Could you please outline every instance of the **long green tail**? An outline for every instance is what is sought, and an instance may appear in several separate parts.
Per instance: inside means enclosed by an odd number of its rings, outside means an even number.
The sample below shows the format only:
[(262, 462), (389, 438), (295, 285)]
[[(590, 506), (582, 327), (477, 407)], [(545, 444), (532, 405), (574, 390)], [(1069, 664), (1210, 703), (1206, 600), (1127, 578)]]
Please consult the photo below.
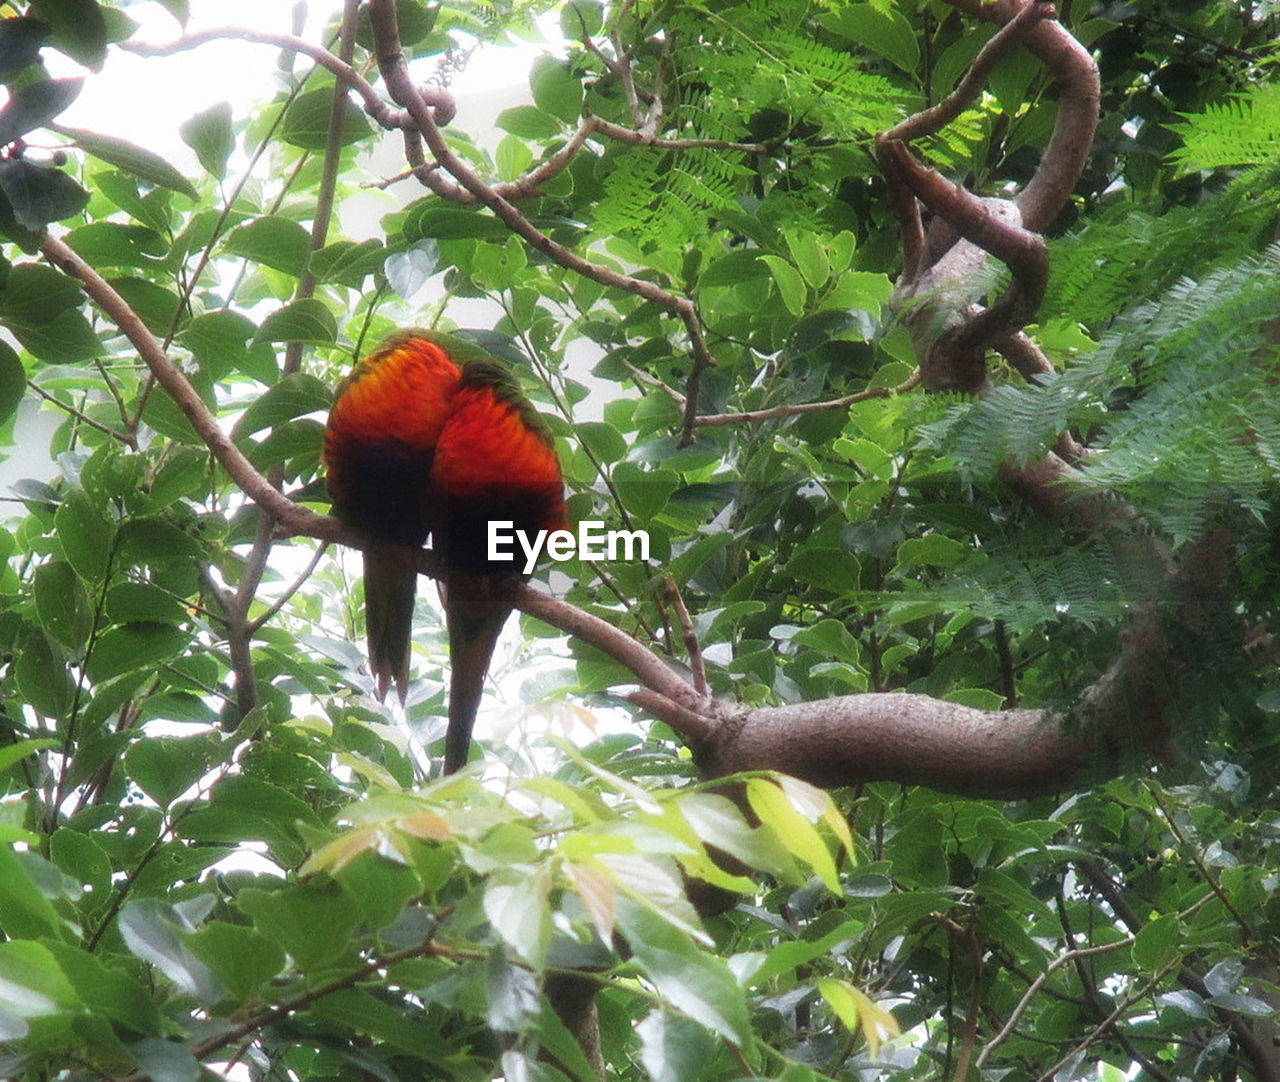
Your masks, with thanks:
[(451, 670), (448, 726), (446, 731), (444, 773), (452, 773), (464, 766), (467, 760), (473, 727), (482, 696), (485, 678), (502, 628), (511, 610), (503, 583), (492, 576), (455, 571), (449, 574), (444, 588), (446, 616), (449, 636)]
[(402, 705), (407, 693), (410, 644), (417, 575), (417, 569), (400, 549), (375, 544), (364, 551), (364, 572), (367, 636), (370, 669), (376, 680), (379, 698), (384, 698), (391, 684), (395, 683)]

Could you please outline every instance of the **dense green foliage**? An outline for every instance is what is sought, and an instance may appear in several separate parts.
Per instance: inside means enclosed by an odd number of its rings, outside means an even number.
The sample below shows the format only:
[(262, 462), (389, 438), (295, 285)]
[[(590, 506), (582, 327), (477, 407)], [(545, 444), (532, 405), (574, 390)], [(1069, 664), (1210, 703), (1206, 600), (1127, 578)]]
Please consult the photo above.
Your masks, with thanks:
[[(672, 1082), (724, 1079), (1107, 1078), (1270, 1078), (1248, 1041), (1251, 1024), (1270, 1042), (1280, 926), (1276, 661), (1245, 669), (1239, 631), (1273, 617), (1280, 586), (1280, 412), (1263, 323), (1280, 312), (1280, 128), (1272, 4), (1064, 4), (1064, 21), (1100, 58), (1104, 116), (1087, 171), (1049, 237), (1054, 273), (1033, 333), (1061, 373), (1033, 388), (1005, 372), (980, 402), (896, 392), (916, 363), (888, 308), (899, 248), (869, 138), (954, 84), (990, 32), (936, 2), (574, 3), (558, 13), (568, 45), (533, 64), (530, 102), (501, 114), (498, 136), (447, 128), (449, 143), (489, 181), (511, 181), (558, 150), (585, 114), (633, 128), (627, 82), (605, 64), (611, 31), (630, 55), (642, 113), (660, 87), (662, 137), (698, 146), (644, 146), (599, 134), (519, 207), (542, 232), (583, 256), (696, 301), (714, 362), (695, 387), (703, 416), (874, 395), (837, 407), (680, 431), (692, 361), (683, 323), (653, 301), (592, 281), (530, 249), (490, 214), (397, 182), (376, 240), (311, 227), (331, 170), (339, 206), (373, 179), (368, 150), (401, 145), (351, 106), (339, 139), (330, 138), (334, 78), (295, 55), (274, 100), (243, 116), (211, 97), (181, 131), (204, 171), (187, 177), (146, 149), (145, 128), (32, 135), (68, 154), (12, 153), (0, 167), (0, 448), (28, 402), (56, 415), (55, 476), (0, 495), (0, 1075), (18, 1078), (287, 1078), (592, 1079), (592, 1067), (548, 999), (551, 979), (574, 969), (595, 983), (607, 1077)], [(994, 479), (1001, 461), (1035, 458), (1069, 425), (1095, 450), (1087, 468), (1176, 549), (1215, 524), (1230, 526), (1235, 616), (1179, 717), (1187, 764), (1057, 797), (1007, 805), (879, 784), (829, 796), (790, 780), (751, 778), (739, 803), (703, 784), (672, 734), (606, 693), (636, 678), (598, 650), (527, 619), (501, 675), (513, 737), (483, 742), (491, 771), (426, 782), (444, 725), (443, 627), (430, 590), (421, 591), (413, 689), (404, 715), (375, 701), (364, 666), (357, 562), (304, 537), (277, 541), (115, 324), (37, 252), (45, 223), (123, 295), (251, 462), (296, 500), (328, 510), (318, 459), (330, 389), (356, 358), (397, 325), (440, 325), (503, 355), (555, 429), (576, 516), (650, 531), (651, 561), (559, 565), (552, 588), (681, 664), (689, 660), (667, 581), (681, 592), (715, 695), (754, 705), (905, 688), (984, 708), (1069, 703), (1114, 657), (1125, 614), (1160, 585), (1113, 537), (1076, 535), (1035, 517)], [(935, 166), (986, 193), (1027, 180), (1051, 128), (1057, 93), (1036, 62), (1018, 52), (998, 67), (982, 100), (921, 150)], [(53, 124), (77, 87), (43, 81), (38, 56), (55, 49), (93, 70), (132, 33), (126, 4), (31, 2), (28, 21), (0, 24), (1, 142)], [(544, 5), (399, 4), (405, 51), (423, 59), (525, 29)], [(704, 919), (687, 900), (682, 872), (735, 892), (737, 906)], [(493, 303), (494, 326), (477, 329), (456, 313), (476, 297)], [(367, 25), (355, 37), (354, 66), (377, 86)], [(272, 65), (271, 49), (243, 42), (243, 64)], [(708, 860), (708, 844), (739, 861), (731, 874)]]

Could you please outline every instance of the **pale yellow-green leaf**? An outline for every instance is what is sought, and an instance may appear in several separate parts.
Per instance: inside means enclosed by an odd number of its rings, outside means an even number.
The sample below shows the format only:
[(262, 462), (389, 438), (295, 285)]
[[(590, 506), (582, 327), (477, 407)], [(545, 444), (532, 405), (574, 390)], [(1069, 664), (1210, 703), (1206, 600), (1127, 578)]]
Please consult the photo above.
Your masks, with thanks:
[(764, 778), (751, 778), (747, 785), (748, 801), (765, 826), (773, 830), (797, 859), (808, 865), (833, 893), (839, 893), (839, 882), (835, 864), (823, 838), (805, 813), (801, 811), (777, 782)]

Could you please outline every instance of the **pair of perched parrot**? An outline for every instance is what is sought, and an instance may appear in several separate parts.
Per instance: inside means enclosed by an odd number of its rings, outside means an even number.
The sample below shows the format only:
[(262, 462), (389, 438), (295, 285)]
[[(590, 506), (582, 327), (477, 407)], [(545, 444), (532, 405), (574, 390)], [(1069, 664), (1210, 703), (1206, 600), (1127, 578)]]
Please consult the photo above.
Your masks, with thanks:
[(529, 534), (566, 528), (563, 484), (551, 434), (506, 368), (467, 342), (431, 331), (410, 330), (398, 333), (357, 364), (337, 392), (326, 427), (323, 456), (334, 512), (340, 519), (365, 531), (371, 540), (363, 555), (369, 662), (381, 698), (394, 683), (403, 703), (407, 690), (410, 642), (419, 552), (429, 536), (438, 557), (450, 650), (451, 672), (444, 770), (449, 774), (465, 764), (484, 680), (500, 632), (512, 607), (511, 591), (522, 578), (518, 563), (488, 559), (488, 521), (507, 521)]

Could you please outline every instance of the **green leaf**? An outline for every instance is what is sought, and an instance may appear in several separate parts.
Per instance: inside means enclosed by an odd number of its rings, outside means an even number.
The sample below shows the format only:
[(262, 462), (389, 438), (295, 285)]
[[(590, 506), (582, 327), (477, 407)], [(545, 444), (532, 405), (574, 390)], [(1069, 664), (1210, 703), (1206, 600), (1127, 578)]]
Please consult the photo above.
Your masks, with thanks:
[(184, 142), (194, 150), (201, 165), (214, 178), (221, 179), (225, 176), (227, 163), (234, 147), (234, 139), (231, 122), (232, 112), (230, 104), (226, 101), (217, 103), (198, 113), (180, 125), (179, 132)]
[(0, 162), (0, 189), (8, 200), (15, 220), (27, 229), (40, 230), (50, 223), (68, 218), (80, 213), (88, 203), (89, 193), (67, 174), (54, 166), (37, 165), (20, 158)]
[(124, 757), (125, 766), (131, 779), (161, 808), (166, 808), (201, 778), (221, 756), (219, 742), (208, 734), (186, 738), (166, 737), (151, 737), (136, 741), (129, 748)]
[(369, 239), (359, 243), (344, 240), (328, 245), (312, 255), (309, 268), (317, 280), (323, 282), (334, 282), (359, 289), (369, 275), (377, 273), (383, 266), (386, 255), (386, 247), (379, 239)]
[(799, 809), (779, 784), (767, 778), (750, 778), (746, 784), (749, 803), (763, 825), (771, 829), (778, 838), (784, 840), (787, 847), (795, 857), (808, 865), (833, 893), (839, 893), (840, 886), (835, 864), (825, 841), (809, 818)]
[(0, 21), (0, 78), (7, 78), (39, 60), (40, 49), (49, 36), (49, 26), (38, 19), (20, 16)]
[(242, 256), (295, 277), (302, 275), (311, 241), (307, 232), (298, 222), (278, 216), (265, 216), (253, 220), (233, 230), (224, 242), (224, 250), (229, 254)]
[(98, 511), (83, 492), (70, 492), (55, 515), (54, 521), (60, 545), (67, 560), (81, 578), (89, 583), (100, 583), (106, 574), (114, 541), (114, 527)]
[(253, 339), (254, 344), (261, 342), (284, 342), (295, 341), (312, 344), (329, 345), (335, 341), (337, 333), (336, 319), (322, 302), (313, 298), (306, 298), (288, 304), (271, 314), (263, 321)]
[(530, 84), (535, 105), (541, 110), (569, 124), (575, 124), (581, 114), (583, 93), (581, 80), (573, 73), (565, 63), (544, 54), (535, 60), (530, 77)]
[(824, 286), (830, 277), (831, 267), (826, 253), (822, 245), (811, 231), (793, 230), (785, 234), (787, 245), (795, 264), (810, 287), (817, 290)]
[(190, 642), (191, 632), (168, 624), (141, 622), (110, 628), (98, 639), (85, 667), (92, 679), (100, 682), (125, 673), (153, 669), (181, 653)]
[(519, 957), (539, 972), (545, 963), (551, 932), (551, 914), (549, 903), (550, 881), (545, 866), (536, 871), (512, 869), (507, 874), (499, 873), (492, 877), (486, 885), (484, 895), (484, 911), (494, 929)]
[(1143, 971), (1153, 973), (1164, 969), (1179, 957), (1181, 948), (1181, 926), (1177, 913), (1165, 913), (1156, 917), (1143, 926), (1137, 934), (1131, 949), (1134, 964)]
[(232, 371), (242, 371), (248, 355), (245, 344), (256, 334), (257, 326), (244, 315), (229, 308), (197, 316), (187, 323), (177, 335), (177, 340), (192, 352), (210, 378), (219, 379)]
[(423, 240), (413, 244), (406, 251), (389, 253), (384, 260), (383, 269), (390, 287), (402, 299), (408, 301), (421, 289), (436, 271), (439, 263), (439, 246), (432, 240)]
[(739, 249), (730, 252), (711, 263), (700, 275), (698, 281), (699, 286), (705, 288), (736, 285), (742, 282), (768, 277), (770, 270), (769, 265), (763, 262), (757, 250)]
[(51, 747), (58, 746), (59, 741), (52, 738), (22, 740), (0, 748), (0, 774), (10, 769), (27, 757), (38, 751)]
[[(405, 45), (413, 45), (423, 40), (428, 36), (435, 25), (440, 9), (437, 4), (425, 5), (418, 0), (395, 0), (396, 21), (401, 43)], [(361, 6), (357, 29), (357, 42), (364, 48), (372, 51), (375, 47), (366, 6)]]
[(83, 295), (77, 283), (71, 278), (47, 266), (26, 262), (14, 266), (9, 272), (0, 293), (0, 319), (8, 323), (33, 325), (50, 322), (67, 310), (77, 307), (83, 301)]
[(663, 920), (629, 899), (620, 899), (618, 911), (619, 923), (645, 976), (653, 983), (664, 1000), (681, 1013), (739, 1047), (749, 1045), (751, 1033), (744, 993), (722, 960), (712, 953), (700, 951)]
[(504, 110), (496, 119), (495, 125), (500, 129), (522, 139), (548, 139), (557, 136), (563, 129), (564, 125), (554, 116), (535, 106), (529, 105), (522, 105)]
[(107, 26), (102, 9), (95, 0), (32, 0), (27, 13), (49, 25), (53, 44), (73, 59), (94, 71), (100, 71), (106, 56), (107, 40)]
[(639, 525), (646, 524), (665, 507), (672, 494), (680, 485), (680, 477), (672, 471), (663, 469), (642, 470), (633, 463), (625, 461), (619, 463), (613, 470), (612, 479), (623, 503)]
[(26, 370), (17, 354), (7, 343), (0, 341), (0, 426), (15, 413), (25, 394), (27, 379)]
[(760, 255), (760, 260), (768, 266), (771, 271), (783, 302), (789, 312), (796, 317), (803, 315), (806, 306), (807, 290), (802, 276), (792, 264), (786, 260), (772, 255)]
[(907, 538), (898, 548), (897, 559), (898, 565), (903, 567), (911, 566), (954, 567), (967, 558), (971, 551), (968, 546), (954, 539), (938, 534), (931, 534), (918, 538)]
[(197, 931), (185, 937), (186, 944), (200, 958), (208, 964), (232, 995), (245, 998), (279, 973), (286, 964), (285, 953), (278, 942), (260, 934), (251, 928), (216, 920), (208, 922)]
[(53, 363), (71, 363), (89, 360), (102, 355), (104, 351), (102, 343), (86, 318), (79, 311), (69, 310), (38, 324), (24, 324), (12, 319), (3, 320), (26, 350), (42, 361)]
[(908, 74), (914, 76), (919, 62), (919, 48), (915, 34), (909, 22), (897, 10), (886, 10), (879, 5), (868, 3), (851, 3), (843, 5), (835, 12), (819, 17), (818, 22), (827, 29), (860, 45), (883, 57)]
[(261, 430), (278, 426), (310, 413), (328, 410), (332, 400), (331, 388), (310, 373), (297, 372), (286, 376), (253, 402), (238, 421), (233, 432), (233, 439), (239, 441)]
[(575, 427), (577, 436), (599, 462), (607, 464), (618, 461), (626, 454), (627, 442), (614, 426), (601, 422), (580, 422)]
[(64, 662), (55, 652), (47, 636), (38, 629), (32, 629), (28, 635), (16, 662), (13, 675), (18, 691), (33, 708), (46, 717), (62, 718), (70, 707), (74, 690), (70, 675)]
[(74, 989), (48, 947), (36, 942), (16, 941), (0, 943), (0, 1002), (6, 1012), (21, 1018), (34, 1018), (78, 1006), (79, 1002)]
[(76, 651), (85, 645), (92, 625), (92, 616), (88, 595), (76, 573), (68, 562), (52, 561), (37, 567), (34, 578), (34, 591), (37, 613), (43, 628), (54, 640)]
[(850, 554), (834, 548), (816, 547), (802, 549), (784, 565), (783, 571), (797, 580), (840, 595), (854, 594), (861, 589), (861, 570), (858, 560)]
[[(199, 197), (197, 191), (188, 179), (173, 166), (152, 151), (120, 138), (79, 129), (58, 126), (57, 130), (60, 134), (73, 140), (77, 146), (94, 157), (123, 171), (131, 176), (154, 186), (180, 193), (194, 199)], [(151, 225), (155, 224), (150, 214), (136, 214), (139, 220)]]
[(243, 889), (236, 898), (237, 907), (253, 920), (255, 927), (267, 938), (280, 944), (302, 970), (308, 970), (333, 960), (343, 953), (360, 917), (356, 907), (336, 883), (313, 882), (270, 892), (254, 888)]
[[(306, 150), (319, 151), (325, 150), (334, 91), (331, 87), (306, 92), (298, 96), (287, 109), (279, 134), (286, 142)], [(341, 143), (344, 147), (365, 138), (374, 131), (363, 111), (350, 99), (345, 104)]]
[(161, 1030), (161, 1018), (148, 990), (122, 968), (104, 961), (71, 944), (47, 942), (47, 946), (83, 1004), (88, 1010), (102, 1015), (136, 1033), (155, 1034)]
[(560, 27), (565, 38), (572, 41), (579, 41), (585, 36), (593, 36), (599, 33), (603, 26), (603, 5), (601, 0), (571, 0), (560, 9)]
[(182, 991), (207, 1004), (215, 1003), (223, 997), (223, 989), (213, 970), (190, 950), (183, 940), (185, 934), (194, 930), (191, 924), (176, 907), (153, 898), (135, 898), (128, 902), (120, 912), (117, 923), (125, 944), (134, 955), (156, 967)]
[(634, 1029), (641, 1042), (640, 1056), (642, 1064), (651, 1082), (694, 1082), (703, 1077), (716, 1052), (715, 1042), (707, 1029), (685, 1017), (656, 1007)]
[[(32, 875), (32, 862), (41, 860), (33, 853), (17, 853), (7, 844), (0, 847), (0, 928), (10, 939), (26, 939), (44, 936), (59, 937), (63, 930), (63, 921)], [(0, 1004), (9, 1005), (1, 995)]]
[(494, 153), (494, 160), (499, 180), (512, 181), (519, 177), (533, 162), (533, 153), (523, 140), (511, 134), (503, 135)]
[(174, 325), (181, 310), (181, 300), (177, 293), (145, 278), (137, 277), (122, 278), (113, 277), (108, 279), (109, 283), (129, 305), (152, 333), (160, 337), (166, 336)]
[(158, 259), (168, 251), (168, 244), (160, 235), (145, 227), (114, 222), (90, 222), (78, 227), (65, 235), (64, 239), (69, 246), (96, 269), (114, 267), (155, 268)]
[(73, 102), (83, 87), (84, 79), (51, 79), (25, 85), (12, 91), (7, 103), (0, 111), (0, 145), (10, 144), (32, 130), (44, 126)]
[(89, 834), (62, 826), (52, 834), (49, 840), (50, 860), (86, 892), (82, 900), (83, 909), (90, 911), (106, 903), (110, 893), (112, 869), (110, 859), (102, 848)]

